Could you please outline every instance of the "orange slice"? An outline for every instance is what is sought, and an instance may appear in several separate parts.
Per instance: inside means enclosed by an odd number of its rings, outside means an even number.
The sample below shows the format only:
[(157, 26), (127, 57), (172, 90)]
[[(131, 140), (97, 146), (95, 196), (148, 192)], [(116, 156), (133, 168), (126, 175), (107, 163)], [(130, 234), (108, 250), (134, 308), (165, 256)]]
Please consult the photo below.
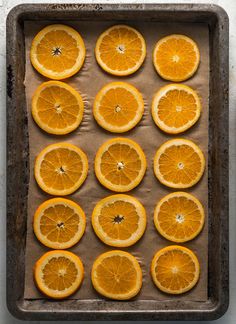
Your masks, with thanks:
[(111, 82), (103, 87), (97, 94), (94, 102), (93, 111), (94, 117), (100, 126), (109, 131), (119, 133), (125, 132), (131, 129), (136, 126), (141, 119), (144, 111), (144, 102), (141, 93), (133, 86), (128, 83), (124, 82)]
[(83, 64), (85, 59), (85, 46), (83, 40), (78, 32), (74, 29), (68, 26), (59, 24), (53, 24), (55, 25), (50, 25), (42, 29), (34, 38), (32, 44), (30, 54), (31, 63), (38, 72), (48, 78), (59, 80), (67, 78), (73, 75), (79, 71)]
[(199, 200), (192, 195), (188, 193), (184, 192), (174, 192), (163, 197), (158, 203), (155, 209), (154, 216), (154, 222), (157, 229), (159, 233), (167, 239), (174, 242), (186, 242), (196, 237), (201, 231), (203, 227), (204, 223), (204, 210), (202, 205)]
[(40, 291), (49, 297), (55, 299), (62, 299), (67, 297), (73, 294), (80, 286), (84, 276), (84, 268), (82, 263), (79, 257), (73, 253), (67, 251), (61, 250), (55, 250), (46, 253), (36, 262), (34, 270), (34, 276), (36, 284)]
[(86, 224), (86, 220), (85, 215), (83, 211), (79, 205), (72, 201), (67, 199), (61, 198), (53, 198), (42, 203), (37, 209), (35, 213), (34, 218), (33, 224), (34, 232), (39, 241), (46, 246), (53, 249), (65, 249), (69, 248), (74, 245), (80, 240), (84, 233)]
[(135, 72), (139, 69), (143, 62), (145, 58), (146, 54), (146, 46), (145, 41), (142, 35), (135, 29), (126, 25), (116, 25), (106, 30), (106, 31), (101, 34), (97, 41), (95, 51), (96, 60), (102, 69), (111, 74), (119, 76), (124, 76), (129, 75)]
[(171, 294), (181, 294), (190, 290), (195, 286), (199, 279), (200, 270), (200, 266), (197, 258), (194, 253), (190, 250), (184, 247), (175, 245), (177, 246), (169, 246), (162, 249), (157, 252), (154, 257), (151, 264), (151, 272), (152, 278), (156, 286), (162, 291)]
[(88, 171), (88, 162), (86, 154), (82, 150), (76, 146), (71, 144), (62, 142), (62, 143), (51, 144), (41, 151), (37, 157), (35, 163), (35, 167), (34, 172), (36, 180), (41, 189), (50, 194), (55, 195), (67, 195), (72, 193), (78, 189), (86, 179)]
[(124, 192), (129, 191), (136, 187), (140, 183), (144, 176), (146, 169), (146, 158), (141, 148), (137, 143), (132, 140), (125, 138), (115, 138), (105, 142), (99, 149), (96, 155), (95, 160), (95, 173), (98, 179), (102, 185), (111, 190), (119, 192)]
[(174, 188), (187, 188), (191, 187), (197, 183), (203, 175), (205, 167), (205, 159), (203, 154), (200, 148), (193, 142), (189, 140), (179, 138), (170, 140), (161, 145), (161, 146), (157, 151), (154, 160), (154, 172), (159, 181), (163, 184), (169, 187)]
[(201, 110), (201, 105), (200, 100), (196, 92), (191, 88), (185, 85), (179, 84), (171, 84), (161, 88), (155, 95), (153, 99), (152, 106), (152, 116), (154, 121), (158, 127), (162, 130), (167, 133), (173, 134), (177, 134), (185, 131), (191, 127), (196, 123), (200, 116)]
[(157, 72), (164, 79), (173, 81), (178, 82), (186, 80), (192, 76), (196, 71), (199, 65), (200, 59), (200, 55), (198, 47), (196, 43), (192, 39), (188, 37), (183, 35), (173, 34), (174, 35), (167, 36), (159, 40), (156, 45), (153, 54), (153, 62)]
[(95, 207), (92, 216), (92, 225), (94, 230), (97, 235), (105, 244), (116, 247), (127, 247), (132, 245), (136, 243), (142, 236), (145, 230), (146, 226), (146, 213), (144, 208), (142, 204), (135, 198), (131, 196), (122, 194), (115, 195), (109, 196), (99, 201)]
[(135, 257), (131, 254), (123, 251), (118, 250), (114, 250), (102, 254), (96, 259), (93, 265), (92, 270), (91, 277), (93, 285), (97, 292), (106, 297), (111, 299), (120, 300), (127, 300), (137, 295), (140, 290), (142, 286), (142, 271), (138, 262)]
[(35, 121), (41, 129), (49, 133), (59, 135), (63, 135), (71, 132), (77, 128), (80, 124), (83, 116), (84, 106), (82, 99), (79, 93), (70, 86), (65, 83), (58, 81), (49, 81), (41, 84), (36, 90), (33, 96), (32, 101), (32, 115)]

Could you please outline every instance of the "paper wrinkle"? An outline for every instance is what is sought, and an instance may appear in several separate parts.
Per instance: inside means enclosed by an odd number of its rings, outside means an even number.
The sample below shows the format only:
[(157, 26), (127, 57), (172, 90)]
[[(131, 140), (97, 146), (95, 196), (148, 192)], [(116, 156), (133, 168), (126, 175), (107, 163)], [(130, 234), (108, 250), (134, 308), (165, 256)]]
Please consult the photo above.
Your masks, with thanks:
[[(99, 146), (108, 139), (121, 136), (131, 138), (141, 145), (147, 158), (147, 171), (143, 180), (138, 187), (128, 193), (139, 199), (146, 209), (147, 217), (147, 228), (141, 240), (131, 247), (122, 249), (133, 254), (139, 260), (143, 273), (143, 287), (136, 299), (143, 300), (178, 300), (207, 301), (208, 241), (208, 222), (207, 218), (208, 202), (208, 174), (206, 169), (203, 177), (199, 183), (186, 191), (195, 195), (203, 204), (206, 214), (206, 222), (202, 232), (195, 240), (182, 244), (194, 251), (199, 258), (201, 269), (201, 274), (199, 282), (195, 288), (181, 296), (170, 296), (159, 291), (153, 283), (150, 274), (150, 266), (152, 258), (157, 251), (165, 246), (174, 244), (161, 237), (156, 231), (153, 221), (153, 214), (156, 203), (165, 195), (174, 191), (160, 184), (153, 174), (153, 158), (159, 146), (167, 140), (176, 137), (181, 137), (193, 140), (204, 151), (207, 167), (208, 129), (209, 64), (209, 43), (208, 26), (204, 24), (168, 24), (152, 22), (131, 22), (126, 23), (136, 28), (144, 35), (147, 46), (147, 56), (143, 65), (136, 73), (127, 77), (116, 77), (103, 72), (96, 62), (94, 55), (94, 49), (98, 36), (108, 27), (117, 23), (115, 22), (64, 22), (77, 29), (84, 39), (86, 48), (86, 58), (84, 66), (75, 76), (65, 80), (81, 94), (85, 104), (83, 120), (79, 128), (70, 134), (62, 136), (51, 135), (44, 132), (34, 123), (30, 113), (32, 94), (41, 83), (48, 80), (35, 71), (30, 63), (29, 57), (30, 45), (34, 36), (45, 26), (52, 23), (30, 22), (25, 22), (26, 66), (25, 82), (28, 116), (30, 159), (30, 177), (28, 199), (25, 287), (24, 298), (29, 299), (39, 299), (46, 298), (36, 289), (33, 278), (33, 268), (36, 261), (42, 254), (49, 250), (37, 241), (33, 233), (32, 224), (34, 213), (39, 204), (52, 197), (44, 192), (37, 186), (33, 176), (34, 160), (38, 153), (49, 144), (65, 141), (77, 145), (87, 154), (89, 161), (89, 170), (87, 179), (77, 192), (67, 197), (78, 203), (83, 209), (86, 215), (87, 223), (85, 233), (80, 242), (69, 250), (80, 256), (85, 268), (85, 277), (81, 287), (70, 299), (102, 299), (92, 287), (90, 276), (91, 269), (93, 262), (98, 255), (113, 248), (105, 245), (96, 237), (91, 225), (91, 214), (96, 203), (101, 199), (113, 193), (101, 186), (96, 179), (93, 168), (94, 158)], [(201, 61), (198, 72), (189, 80), (183, 83), (192, 87), (201, 95), (202, 113), (199, 121), (187, 132), (173, 136), (164, 133), (155, 125), (151, 115), (151, 105), (153, 96), (161, 86), (171, 83), (163, 80), (157, 75), (152, 62), (152, 54), (154, 46), (160, 38), (173, 33), (184, 34), (194, 39), (200, 47)], [(98, 91), (106, 84), (113, 81), (119, 81), (130, 82), (142, 93), (145, 104), (145, 110), (142, 120), (133, 130), (122, 134), (113, 134), (104, 130), (97, 124), (92, 115), (93, 101)]]

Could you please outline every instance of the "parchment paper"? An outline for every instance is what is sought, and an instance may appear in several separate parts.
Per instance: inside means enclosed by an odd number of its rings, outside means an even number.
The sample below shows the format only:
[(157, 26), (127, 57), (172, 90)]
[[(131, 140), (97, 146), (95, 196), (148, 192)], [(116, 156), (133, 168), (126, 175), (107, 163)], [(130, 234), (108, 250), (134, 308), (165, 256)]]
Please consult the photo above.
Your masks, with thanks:
[(197, 72), (186, 84), (193, 87), (200, 95), (203, 109), (200, 119), (195, 126), (185, 133), (177, 136), (192, 140), (200, 146), (205, 155), (207, 167), (208, 129), (209, 62), (209, 42), (207, 25), (198, 23), (190, 24), (171, 24), (151, 22), (138, 23), (134, 21), (128, 23), (143, 34), (147, 44), (147, 55), (144, 65), (134, 75), (127, 77), (117, 77), (111, 76), (102, 71), (95, 61), (94, 52), (95, 43), (101, 32), (117, 22), (68, 22), (64, 23), (76, 28), (84, 39), (87, 51), (85, 64), (78, 74), (65, 81), (80, 92), (85, 102), (85, 111), (82, 123), (76, 131), (66, 136), (56, 136), (50, 135), (41, 130), (34, 122), (31, 116), (31, 100), (34, 90), (46, 79), (35, 71), (31, 65), (29, 58), (29, 51), (32, 40), (36, 33), (51, 22), (40, 23), (30, 22), (25, 22), (26, 66), (25, 85), (27, 102), (29, 134), (30, 158), (30, 178), (28, 198), (28, 219), (26, 248), (25, 299), (32, 299), (46, 298), (36, 289), (33, 279), (33, 268), (37, 259), (48, 250), (35, 238), (32, 227), (32, 220), (35, 211), (39, 204), (52, 197), (40, 190), (34, 179), (33, 172), (35, 158), (40, 151), (49, 144), (65, 141), (75, 144), (85, 151), (89, 160), (89, 174), (83, 186), (75, 193), (68, 197), (77, 202), (85, 212), (87, 220), (86, 231), (81, 241), (70, 250), (80, 256), (85, 268), (85, 277), (81, 287), (70, 299), (102, 299), (94, 290), (91, 284), (90, 275), (92, 264), (96, 257), (101, 253), (112, 249), (101, 242), (94, 233), (91, 224), (91, 213), (96, 203), (101, 199), (113, 193), (99, 184), (95, 177), (93, 163), (96, 152), (100, 145), (108, 139), (119, 136), (105, 131), (97, 125), (92, 114), (92, 106), (94, 98), (101, 87), (110, 81), (121, 80), (129, 82), (135, 86), (142, 92), (145, 102), (145, 113), (140, 123), (132, 130), (122, 135), (135, 140), (141, 145), (147, 157), (148, 165), (145, 177), (139, 186), (129, 193), (139, 199), (146, 209), (148, 222), (146, 231), (142, 239), (132, 247), (125, 249), (137, 257), (140, 262), (143, 273), (143, 286), (141, 292), (136, 298), (142, 300), (169, 300), (175, 298), (185, 300), (203, 301), (207, 300), (208, 236), (208, 176), (206, 171), (201, 181), (195, 186), (187, 191), (195, 195), (205, 206), (206, 220), (204, 228), (200, 235), (192, 241), (183, 245), (193, 250), (199, 258), (201, 269), (200, 279), (196, 287), (186, 294), (179, 296), (170, 296), (159, 291), (152, 282), (149, 269), (152, 258), (156, 251), (167, 245), (173, 244), (160, 236), (155, 229), (153, 222), (153, 213), (155, 205), (159, 199), (173, 190), (161, 185), (155, 177), (153, 171), (153, 158), (158, 147), (167, 140), (174, 137), (165, 134), (159, 130), (152, 120), (150, 109), (153, 96), (158, 89), (168, 83), (160, 78), (154, 69), (152, 62), (152, 52), (156, 42), (162, 37), (174, 33), (184, 34), (194, 39), (198, 44), (201, 55), (201, 63)]

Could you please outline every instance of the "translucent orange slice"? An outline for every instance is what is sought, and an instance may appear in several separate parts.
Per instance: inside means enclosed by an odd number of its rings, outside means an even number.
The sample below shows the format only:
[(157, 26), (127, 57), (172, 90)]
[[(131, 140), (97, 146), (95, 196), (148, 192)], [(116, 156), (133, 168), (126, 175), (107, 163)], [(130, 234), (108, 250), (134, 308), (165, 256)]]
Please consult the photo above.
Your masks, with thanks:
[(82, 263), (79, 257), (73, 253), (68, 251), (60, 250), (55, 250), (46, 253), (36, 262), (34, 270), (34, 276), (36, 284), (40, 291), (49, 297), (55, 299), (62, 299), (67, 297), (71, 295), (77, 291), (80, 286), (84, 276), (84, 268)]
[(130, 190), (136, 187), (140, 183), (144, 176), (146, 169), (146, 159), (144, 153), (139, 145), (135, 141), (125, 138), (114, 138), (104, 143), (99, 149), (96, 155), (95, 160), (95, 173), (98, 179), (102, 185), (111, 190), (119, 192), (125, 192)]
[(145, 58), (146, 54), (146, 46), (145, 41), (142, 35), (135, 29), (126, 25), (115, 25), (102, 33), (98, 39), (96, 45), (95, 51), (96, 59), (99, 65), (107, 72), (114, 75), (122, 76), (129, 75), (135, 72), (139, 69), (143, 62)]
[(205, 167), (205, 159), (203, 154), (200, 148), (193, 142), (189, 140), (178, 138), (180, 139), (176, 139), (170, 140), (161, 145), (157, 151), (154, 160), (154, 172), (159, 181), (163, 184), (169, 187), (176, 188), (187, 188), (191, 187), (197, 183), (203, 175)]
[(142, 286), (142, 271), (138, 262), (135, 257), (131, 254), (123, 251), (118, 250), (114, 250), (102, 254), (96, 259), (93, 265), (92, 270), (91, 277), (93, 285), (97, 292), (106, 297), (111, 299), (120, 300), (127, 300), (137, 295), (140, 290)]
[(158, 203), (155, 209), (154, 216), (154, 222), (157, 229), (159, 233), (167, 239), (174, 242), (186, 242), (196, 237), (201, 231), (203, 227), (205, 218), (203, 206), (197, 198), (190, 194), (185, 192), (174, 192), (163, 197)]
[(156, 45), (153, 54), (153, 62), (156, 69), (159, 75), (163, 78), (171, 81), (178, 82), (186, 80), (192, 76), (196, 71), (199, 65), (200, 59), (200, 55), (198, 47), (196, 43), (190, 38), (184, 35), (173, 34), (165, 37), (159, 40)]
[(155, 284), (158, 288), (164, 292), (171, 294), (181, 294), (190, 290), (195, 286), (199, 279), (200, 270), (200, 266), (197, 258), (195, 254), (190, 250), (184, 247), (175, 245), (173, 246), (169, 246), (158, 251), (155, 255), (152, 261), (151, 268), (151, 272), (152, 278)]
[(51, 79), (59, 80), (67, 78), (78, 72), (81, 68), (85, 59), (85, 46), (82, 38), (76, 30), (68, 26), (60, 24), (53, 24), (55, 25), (50, 25), (44, 28), (37, 34), (33, 40), (30, 53), (31, 62), (35, 69), (41, 74)]
[(96, 120), (100, 126), (109, 131), (119, 133), (125, 132), (131, 129), (136, 126), (141, 119), (144, 111), (144, 102), (141, 94), (135, 87), (128, 83), (124, 82), (111, 82), (103, 87), (98, 93), (95, 98), (93, 109), (93, 113)]
[(106, 244), (111, 246), (120, 247), (125, 247), (130, 246), (136, 243), (142, 236), (145, 230), (146, 226), (146, 213), (144, 208), (142, 204), (135, 198), (131, 196), (122, 194), (109, 196), (99, 201), (95, 207), (93, 211), (92, 218), (92, 222), (93, 228), (98, 237)]
[(62, 142), (62, 143), (51, 144), (41, 151), (37, 158), (36, 157), (34, 172), (36, 180), (41, 189), (50, 194), (55, 195), (67, 195), (72, 193), (78, 189), (86, 179), (88, 171), (88, 162), (86, 154), (82, 150), (76, 146), (71, 144)]

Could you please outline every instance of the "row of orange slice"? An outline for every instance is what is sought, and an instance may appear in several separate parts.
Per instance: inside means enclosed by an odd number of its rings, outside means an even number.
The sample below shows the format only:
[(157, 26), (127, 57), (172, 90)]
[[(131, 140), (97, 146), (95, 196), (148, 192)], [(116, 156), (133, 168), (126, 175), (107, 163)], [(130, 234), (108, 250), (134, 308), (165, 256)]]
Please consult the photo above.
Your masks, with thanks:
[[(127, 300), (137, 295), (141, 289), (142, 285), (142, 271), (138, 261), (132, 254), (119, 250), (113, 250), (99, 255), (93, 264), (91, 274), (91, 278), (93, 286), (98, 293), (108, 298), (118, 300)], [(36, 262), (34, 272), (35, 281), (41, 292), (52, 298), (59, 299), (65, 298), (76, 292), (82, 283), (84, 275), (84, 268), (81, 259), (73, 253), (62, 250), (55, 250), (46, 253)], [(190, 250), (181, 246), (169, 246), (156, 252), (151, 263), (151, 275), (154, 283), (161, 291), (171, 294), (181, 294), (193, 288), (199, 279), (200, 269), (199, 263), (195, 254)]]
[[(32, 64), (39, 73), (51, 79), (61, 80), (70, 77), (79, 71), (84, 63), (86, 51), (84, 41), (78, 32), (74, 29), (68, 26), (59, 24), (44, 27), (34, 38), (31, 47), (30, 56)], [(96, 59), (101, 68), (108, 73), (119, 76), (127, 76), (137, 71), (143, 63), (146, 56), (146, 44), (144, 39), (140, 32), (130, 26), (124, 25), (116, 25), (109, 28), (100, 35), (96, 43), (95, 52)], [(163, 79), (170, 80), (176, 82), (183, 81), (191, 77), (196, 71), (199, 65), (200, 59), (200, 54), (197, 44), (190, 38), (184, 35), (174, 35), (165, 36), (157, 42), (153, 52), (153, 63), (156, 70)]]
[[(99, 201), (94, 208), (91, 219), (93, 228), (96, 234), (102, 242), (110, 246), (117, 247), (127, 247), (136, 243), (143, 235), (145, 231), (147, 222), (145, 209), (139, 200), (129, 195), (121, 194), (109, 196)], [(81, 207), (73, 201), (68, 199), (58, 197), (43, 202), (37, 209), (35, 213), (33, 222), (34, 232), (39, 241), (46, 246), (53, 249), (67, 249), (78, 243), (84, 233), (86, 225), (86, 219), (85, 214)], [(165, 196), (157, 203), (154, 213), (154, 222), (157, 230), (162, 236), (171, 241), (178, 243), (186, 242), (196, 237), (202, 229), (204, 224), (204, 210), (202, 205), (199, 200), (189, 193), (181, 192), (175, 192)]]
[[(41, 84), (36, 90), (32, 99), (32, 116), (40, 128), (49, 133), (59, 135), (67, 134), (75, 130), (80, 124), (82, 120), (84, 108), (84, 104), (81, 95), (74, 88), (63, 82), (57, 81), (49, 81)], [(129, 131), (137, 125), (143, 116), (144, 110), (144, 101), (142, 95), (137, 88), (126, 82), (112, 82), (102, 87), (102, 88), (95, 97), (93, 107), (93, 115), (99, 125), (106, 130), (115, 133), (121, 133)], [(196, 123), (200, 116), (201, 112), (201, 103), (198, 94), (193, 89), (186, 85), (176, 84), (171, 84), (163, 87), (155, 94), (152, 103), (152, 117), (157, 126), (166, 133), (177, 134), (186, 131)]]
[[(36, 158), (34, 172), (36, 180), (41, 189), (50, 194), (55, 195), (67, 195), (73, 193), (82, 185), (86, 178), (88, 173), (88, 160), (86, 155), (81, 149), (74, 145), (64, 142), (50, 145), (43, 149)], [(132, 140), (127, 138), (114, 138), (103, 143), (97, 151), (94, 163), (95, 173), (98, 180), (106, 188), (116, 192), (126, 192), (131, 190), (137, 186), (142, 180), (146, 172), (147, 164), (145, 155), (139, 144)], [(184, 139), (174, 139), (166, 142), (160, 146), (155, 155), (153, 165), (155, 174), (158, 180), (163, 184), (172, 188), (188, 188), (196, 184), (201, 178), (204, 172), (205, 166), (205, 159), (201, 150), (194, 142)]]

